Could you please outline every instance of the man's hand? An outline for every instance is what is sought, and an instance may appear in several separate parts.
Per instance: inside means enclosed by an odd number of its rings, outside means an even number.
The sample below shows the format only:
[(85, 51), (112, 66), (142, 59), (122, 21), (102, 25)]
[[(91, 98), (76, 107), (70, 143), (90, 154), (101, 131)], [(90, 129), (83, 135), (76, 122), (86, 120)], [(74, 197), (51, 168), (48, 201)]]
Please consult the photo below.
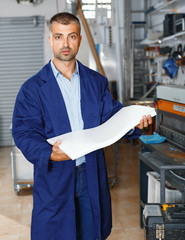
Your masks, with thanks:
[(136, 127), (140, 129), (142, 129), (146, 127), (148, 127), (148, 125), (152, 124), (152, 119), (151, 115), (147, 115), (147, 116), (144, 115), (140, 121), (140, 125), (139, 123)]
[(61, 145), (61, 140), (59, 140), (55, 142), (53, 146), (52, 151), (50, 158), (50, 160), (57, 161), (63, 161), (68, 160), (71, 158), (65, 154), (59, 147), (60, 143)]

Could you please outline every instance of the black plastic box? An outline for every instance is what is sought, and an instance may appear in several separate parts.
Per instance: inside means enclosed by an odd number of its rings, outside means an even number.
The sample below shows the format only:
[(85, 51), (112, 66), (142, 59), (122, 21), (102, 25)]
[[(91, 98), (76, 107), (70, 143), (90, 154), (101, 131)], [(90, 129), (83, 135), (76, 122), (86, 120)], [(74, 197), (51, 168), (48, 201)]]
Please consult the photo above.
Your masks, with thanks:
[(163, 36), (165, 37), (176, 34), (176, 33), (180, 31), (184, 31), (183, 27), (180, 28), (179, 26), (184, 25), (182, 24), (179, 25), (179, 21), (182, 20), (182, 22), (184, 21), (185, 17), (185, 13), (170, 13), (172, 14), (167, 14), (166, 13), (165, 18), (163, 22)]
[(154, 240), (158, 239), (173, 240), (185, 240), (185, 205), (177, 204), (179, 205), (169, 205), (165, 211), (161, 210), (161, 206), (157, 204), (146, 204), (143, 213), (143, 220), (145, 228), (145, 240)]

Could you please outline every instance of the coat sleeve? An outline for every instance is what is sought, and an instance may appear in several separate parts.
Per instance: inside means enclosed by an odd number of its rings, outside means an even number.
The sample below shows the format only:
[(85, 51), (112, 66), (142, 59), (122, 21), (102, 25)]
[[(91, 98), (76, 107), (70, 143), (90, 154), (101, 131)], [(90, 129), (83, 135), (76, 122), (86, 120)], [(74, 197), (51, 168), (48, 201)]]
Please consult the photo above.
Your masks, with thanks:
[(38, 166), (47, 170), (48, 166), (48, 162), (52, 151), (52, 147), (48, 144), (45, 136), (44, 127), (44, 123), (42, 115), (41, 106), (38, 96), (34, 92), (27, 88), (23, 85), (18, 94), (16, 99), (13, 116), (12, 125), (12, 134), (16, 145), (22, 152), (27, 160), (34, 164), (38, 165)]
[[(104, 79), (104, 86), (101, 88), (103, 89), (102, 94), (102, 107), (101, 124), (108, 120), (108, 119), (120, 110), (123, 106), (121, 103), (115, 100), (113, 100), (110, 92), (108, 86), (108, 81), (105, 77)], [(133, 132), (132, 130), (131, 135), (129, 132), (122, 138), (131, 139), (138, 138), (141, 134), (141, 132), (139, 128), (135, 128)]]

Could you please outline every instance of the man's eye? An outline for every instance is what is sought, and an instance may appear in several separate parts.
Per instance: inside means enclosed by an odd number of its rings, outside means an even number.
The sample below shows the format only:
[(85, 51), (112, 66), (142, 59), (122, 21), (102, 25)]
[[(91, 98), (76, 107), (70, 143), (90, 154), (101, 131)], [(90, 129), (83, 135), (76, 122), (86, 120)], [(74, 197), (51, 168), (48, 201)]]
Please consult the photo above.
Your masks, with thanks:
[(77, 36), (73, 35), (69, 37), (72, 39), (76, 39), (76, 37)]
[(61, 37), (59, 36), (55, 36), (56, 41), (57, 40), (61, 39)]

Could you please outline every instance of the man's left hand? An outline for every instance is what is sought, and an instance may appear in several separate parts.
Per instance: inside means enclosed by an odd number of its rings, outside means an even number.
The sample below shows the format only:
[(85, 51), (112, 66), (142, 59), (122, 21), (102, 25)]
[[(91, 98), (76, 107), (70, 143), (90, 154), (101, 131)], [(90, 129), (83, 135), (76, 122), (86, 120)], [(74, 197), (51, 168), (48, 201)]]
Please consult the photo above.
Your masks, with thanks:
[(151, 115), (146, 115), (148, 116), (144, 115), (140, 121), (140, 125), (139, 123), (136, 127), (140, 129), (142, 129), (148, 127), (148, 125), (152, 124), (152, 119)]

